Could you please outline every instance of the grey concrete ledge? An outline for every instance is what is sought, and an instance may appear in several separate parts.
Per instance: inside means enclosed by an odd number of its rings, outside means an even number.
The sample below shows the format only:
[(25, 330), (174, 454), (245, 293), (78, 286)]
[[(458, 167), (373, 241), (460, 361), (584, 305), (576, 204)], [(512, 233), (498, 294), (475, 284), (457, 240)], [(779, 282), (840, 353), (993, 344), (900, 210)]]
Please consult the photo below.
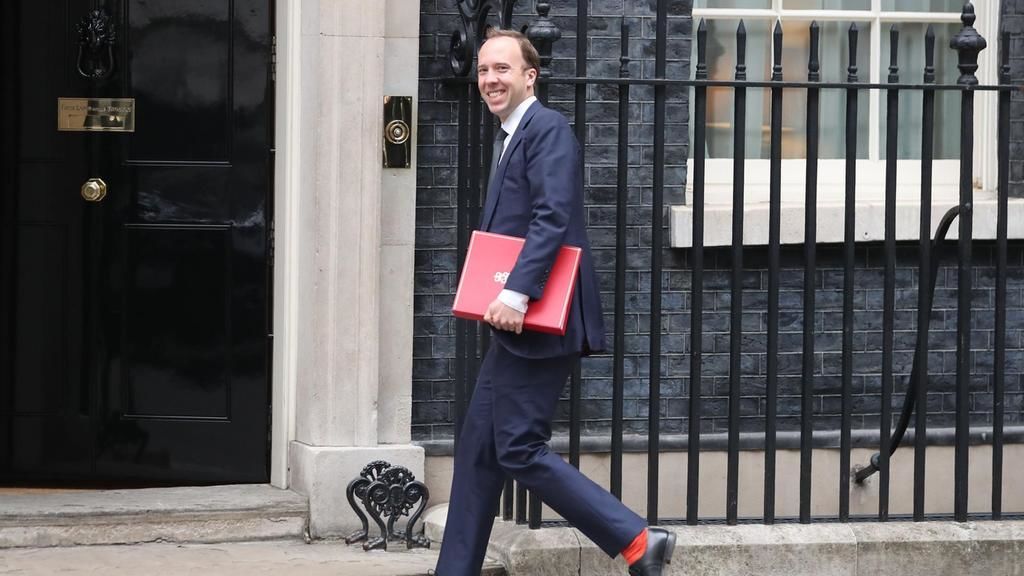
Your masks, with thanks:
[[(675, 554), (666, 576), (962, 576), (1024, 576), (1024, 521), (986, 522), (961, 523), (947, 522), (834, 523), (724, 526), (671, 526), (679, 538)], [(575, 528), (549, 528), (530, 530), (524, 526), (498, 521), (494, 526), (488, 554), (503, 564), (509, 576), (620, 576), (627, 571), (622, 558), (610, 559)], [(437, 519), (444, 519), (439, 505), (428, 523), (428, 535), (439, 538), (444, 526), (436, 525)]]
[[(609, 453), (611, 449), (610, 436), (585, 436), (581, 438), (581, 453)], [(853, 448), (878, 448), (880, 436), (878, 430), (856, 430), (851, 432), (851, 443)], [(453, 439), (413, 442), (424, 449), (427, 456), (453, 456)], [(928, 430), (926, 441), (929, 446), (952, 446), (955, 442), (955, 428), (934, 428)], [(817, 430), (813, 432), (812, 448), (840, 448), (840, 432), (836, 430)], [(723, 451), (727, 449), (728, 437), (727, 433), (701, 434), (700, 451)], [(659, 445), (662, 451), (686, 451), (689, 447), (689, 437), (683, 434), (662, 435)], [(784, 431), (777, 434), (776, 448), (780, 450), (796, 450), (800, 448), (800, 431)], [(763, 450), (765, 445), (764, 433), (740, 433), (740, 450)], [(626, 435), (623, 439), (624, 452), (647, 452), (648, 439), (647, 435)], [(987, 445), (992, 443), (992, 427), (971, 427), (969, 441), (971, 445)], [(1024, 444), (1024, 426), (1007, 426), (1004, 430), (1004, 444)], [(551, 439), (550, 445), (557, 453), (569, 453), (569, 437), (559, 436)], [(913, 429), (907, 429), (900, 448), (912, 447), (915, 437)]]
[(179, 542), (200, 543), (303, 538), (307, 531), (308, 507), (306, 498), (292, 492), (265, 485), (164, 488), (13, 495), (5, 495), (0, 510), (0, 548), (116, 544), (131, 544), (145, 542)]

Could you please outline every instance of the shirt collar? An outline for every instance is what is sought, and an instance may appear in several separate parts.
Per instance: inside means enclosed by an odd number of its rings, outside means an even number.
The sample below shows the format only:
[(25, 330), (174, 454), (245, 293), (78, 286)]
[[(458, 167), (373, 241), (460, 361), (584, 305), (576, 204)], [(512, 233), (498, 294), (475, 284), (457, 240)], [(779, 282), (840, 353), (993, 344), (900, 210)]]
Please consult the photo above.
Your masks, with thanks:
[(510, 141), (518, 127), (523, 117), (530, 106), (537, 101), (536, 96), (529, 96), (517, 106), (501, 126), (503, 130), (507, 133), (506, 142)]

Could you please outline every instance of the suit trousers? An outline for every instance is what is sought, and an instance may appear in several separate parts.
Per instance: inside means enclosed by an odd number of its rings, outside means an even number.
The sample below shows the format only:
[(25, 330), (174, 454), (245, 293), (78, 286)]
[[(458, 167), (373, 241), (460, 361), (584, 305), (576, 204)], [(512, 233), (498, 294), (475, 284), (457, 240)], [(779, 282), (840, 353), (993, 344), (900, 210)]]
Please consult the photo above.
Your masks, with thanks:
[(550, 450), (551, 422), (557, 408), (560, 395), (577, 355), (543, 359), (528, 359), (515, 355), (493, 340), (483, 362), (457, 445), (449, 510), (436, 572), (440, 576), (477, 576), (481, 568), (506, 475), (510, 476), (540, 497), (542, 501), (581, 531), (611, 557), (618, 555), (646, 526), (646, 522), (617, 499)]

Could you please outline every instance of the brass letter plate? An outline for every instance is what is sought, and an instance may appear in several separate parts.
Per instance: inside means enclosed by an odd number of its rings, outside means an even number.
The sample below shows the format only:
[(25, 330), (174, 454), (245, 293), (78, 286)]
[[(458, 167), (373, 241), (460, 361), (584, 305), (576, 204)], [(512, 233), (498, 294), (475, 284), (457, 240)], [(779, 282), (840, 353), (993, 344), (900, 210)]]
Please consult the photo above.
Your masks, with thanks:
[(83, 98), (58, 98), (58, 131), (87, 132), (95, 131), (106, 132), (135, 132), (135, 98), (112, 99), (108, 98), (87, 99)]

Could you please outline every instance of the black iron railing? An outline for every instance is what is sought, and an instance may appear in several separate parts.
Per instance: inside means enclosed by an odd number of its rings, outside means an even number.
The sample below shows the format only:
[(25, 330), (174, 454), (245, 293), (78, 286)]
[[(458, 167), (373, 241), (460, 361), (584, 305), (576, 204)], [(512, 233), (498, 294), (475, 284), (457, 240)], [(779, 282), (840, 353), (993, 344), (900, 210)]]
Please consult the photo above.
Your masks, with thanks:
[[(803, 305), (801, 417), (799, 432), (799, 522), (811, 522), (812, 455), (813, 421), (815, 390), (815, 302), (818, 247), (817, 226), (820, 97), (824, 89), (845, 93), (845, 198), (843, 264), (841, 419), (838, 432), (839, 463), (838, 510), (822, 518), (850, 521), (853, 381), (858, 99), (866, 89), (884, 90), (886, 111), (885, 216), (881, 402), (878, 454), (854, 479), (859, 482), (876, 472), (879, 476), (877, 521), (889, 520), (890, 460), (914, 414), (913, 520), (929, 518), (925, 511), (929, 321), (938, 262), (938, 239), (933, 247), (931, 226), (933, 146), (936, 93), (954, 91), (961, 95), (959, 204), (940, 225), (942, 238), (955, 217), (958, 223), (955, 419), (954, 520), (968, 520), (968, 453), (971, 431), (969, 396), (970, 385), (974, 95), (980, 91), (998, 91), (998, 191), (995, 254), (996, 280), (992, 431), (992, 501), (988, 518), (1002, 518), (1007, 282), (1007, 230), (1010, 93), (1008, 34), (999, 35), (999, 85), (980, 85), (975, 75), (985, 40), (974, 30), (974, 6), (964, 5), (961, 30), (949, 43), (958, 52), (960, 77), (954, 85), (935, 83), (935, 36), (930, 26), (926, 35), (923, 83), (902, 82), (897, 60), (899, 28), (891, 28), (889, 77), (885, 83), (862, 82), (856, 59), (859, 29), (851, 24), (847, 42), (848, 66), (845, 82), (822, 82), (819, 26), (810, 23), (807, 81), (783, 80), (781, 22), (775, 25), (770, 81), (746, 80), (746, 31), (742, 20), (737, 28), (735, 80), (708, 80), (707, 27), (702, 20), (697, 30), (694, 79), (666, 77), (667, 1), (658, 1), (656, 14), (655, 79), (630, 77), (629, 28), (622, 24), (620, 68), (618, 78), (588, 78), (586, 34), (577, 33), (575, 77), (551, 77), (551, 45), (560, 36), (548, 16), (549, 2), (536, 2), (538, 16), (526, 31), (543, 57), (539, 98), (545, 100), (549, 85), (573, 86), (575, 91), (574, 117), (578, 140), (585, 142), (588, 86), (613, 85), (618, 89), (618, 138), (613, 343), (609, 490), (619, 498), (623, 494), (626, 250), (630, 87), (652, 86), (654, 109), (650, 287), (649, 382), (647, 437), (647, 515), (650, 523), (738, 521), (741, 373), (743, 346), (744, 210), (732, 210), (731, 279), (726, 496), (725, 519), (710, 519), (699, 516), (701, 449), (705, 194), (708, 88), (727, 87), (734, 93), (733, 207), (745, 206), (745, 148), (747, 89), (761, 88), (770, 90), (770, 174), (765, 401), (763, 523), (775, 523), (779, 333), (779, 303), (781, 238), (782, 104), (787, 91), (806, 92), (806, 167)], [(659, 513), (659, 459), (661, 448), (662, 313), (666, 95), (668, 88), (689, 90), (693, 101), (692, 247), (687, 254), (691, 279), (689, 381), (685, 518), (668, 518)], [(920, 219), (916, 348), (910, 386), (896, 431), (892, 431), (890, 408), (894, 391), (894, 324), (896, 293), (896, 213), (898, 112), (901, 95), (910, 92), (922, 94)], [(444, 80), (459, 91), (459, 119), (457, 238), (460, 270), (470, 231), (478, 220), (490, 159), (494, 123), (484, 116), (475, 82), (470, 77), (472, 57), (491, 15), (501, 27), (512, 27), (514, 0), (460, 1), (464, 28), (452, 36), (452, 63), (457, 77)], [(456, 322), (456, 438), (488, 336), (475, 322)], [(509, 478), (500, 514), (506, 519), (541, 526), (541, 503)], [(578, 366), (570, 378), (568, 458), (578, 467), (581, 448), (581, 374)], [(587, 22), (587, 2), (580, 1), (577, 21)]]

